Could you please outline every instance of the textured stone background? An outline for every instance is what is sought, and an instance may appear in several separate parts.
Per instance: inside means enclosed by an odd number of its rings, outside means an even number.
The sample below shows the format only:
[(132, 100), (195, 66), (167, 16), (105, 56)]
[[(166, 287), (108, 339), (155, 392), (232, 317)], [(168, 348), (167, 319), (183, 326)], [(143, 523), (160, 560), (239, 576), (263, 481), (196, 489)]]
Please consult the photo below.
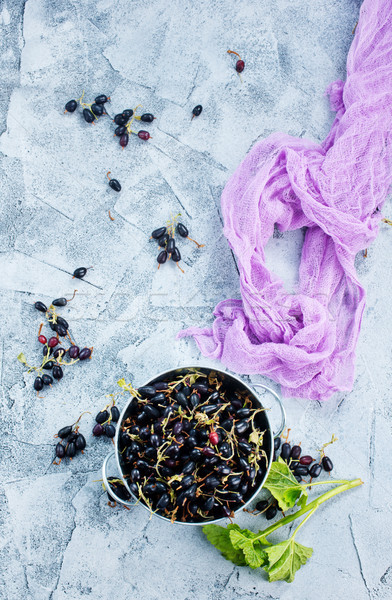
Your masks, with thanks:
[[(366, 485), (328, 504), (301, 531), (301, 542), (314, 547), (314, 555), (292, 583), (268, 584), (263, 573), (235, 567), (211, 548), (199, 529), (170, 526), (139, 509), (109, 509), (99, 481), (102, 461), (112, 446), (108, 440), (91, 439), (92, 415), (85, 418), (81, 429), (89, 440), (86, 455), (57, 467), (53, 465), (53, 434), (85, 410), (98, 411), (121, 375), (139, 385), (161, 370), (202, 360), (192, 340), (175, 341), (175, 332), (193, 323), (210, 323), (212, 309), (220, 299), (239, 296), (235, 263), (222, 234), (218, 200), (225, 181), (254, 142), (276, 130), (321, 141), (334, 118), (322, 93), (329, 82), (345, 75), (345, 61), (359, 9), (359, 0), (273, 0), (217, 1), (109, 1), (3, 0), (1, 7), (1, 62), (0, 149), (2, 200), (1, 255), (1, 432), (0, 445), (1, 487), (0, 596), (9, 600), (120, 599), (222, 600), (264, 598), (288, 600), (330, 600), (338, 598), (385, 599), (392, 597), (390, 449), (392, 445), (390, 396), (391, 272), (392, 232), (384, 225), (367, 258), (358, 257), (358, 270), (369, 294), (358, 351), (356, 380), (353, 393), (337, 396), (324, 405), (293, 400), (285, 401), (292, 437), (312, 453), (335, 432), (340, 441), (329, 450), (339, 477), (362, 477)], [(81, 344), (95, 345), (93, 361), (68, 370), (62, 382), (38, 399), (32, 389), (33, 376), (25, 374), (15, 358), (22, 349), (31, 360), (38, 356), (36, 333), (40, 320), (31, 303), (71, 293), (75, 285), (69, 273), (81, 265), (92, 266), (74, 302), (61, 313), (69, 319), (73, 335)], [(103, 92), (112, 95), (111, 113), (139, 104), (156, 115), (149, 144), (133, 138), (124, 152), (112, 137), (113, 126), (107, 118), (91, 128), (77, 115), (62, 114), (64, 103), (86, 89), (87, 99)], [(155, 249), (148, 239), (149, 231), (167, 220), (170, 212), (181, 212), (193, 235), (207, 244), (203, 251), (183, 242), (184, 276), (171, 263), (156, 271)], [(297, 232), (277, 236), (269, 243), (268, 260), (291, 289), (295, 284), (303, 234)], [(242, 86), (226, 49), (238, 49), (247, 63)], [(104, 175), (109, 169), (123, 183), (120, 195), (109, 189)], [(263, 519), (244, 514), (239, 521), (255, 529), (265, 524)], [(200, 102), (205, 108), (201, 116), (190, 122), (191, 109)], [(109, 208), (116, 221), (108, 220)]]

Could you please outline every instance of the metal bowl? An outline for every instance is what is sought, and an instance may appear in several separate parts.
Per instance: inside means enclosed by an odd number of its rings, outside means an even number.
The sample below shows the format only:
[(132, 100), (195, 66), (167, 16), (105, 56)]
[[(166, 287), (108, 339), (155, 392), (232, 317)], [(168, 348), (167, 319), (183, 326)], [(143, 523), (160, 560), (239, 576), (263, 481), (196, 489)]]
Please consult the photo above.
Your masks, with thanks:
[[(102, 468), (102, 476), (106, 489), (115, 501), (130, 507), (140, 504), (146, 511), (151, 512), (148, 507), (132, 494), (129, 488), (127, 480), (124, 475), (121, 463), (121, 457), (119, 445), (119, 437), (122, 423), (127, 417), (128, 408), (133, 398), (131, 397), (122, 411), (116, 430), (115, 441), (115, 449), (105, 458)], [(250, 498), (234, 512), (237, 513), (242, 510), (252, 502), (260, 492), (267, 478), (273, 458), (274, 438), (279, 436), (285, 428), (286, 418), (284, 407), (279, 396), (270, 388), (261, 384), (252, 384), (256, 387), (265, 390), (274, 396), (280, 407), (282, 420), (278, 431), (273, 434), (270, 424), (267, 411), (258, 414), (257, 424), (259, 428), (265, 431), (263, 448), (267, 454), (268, 460), (267, 468), (264, 476), (258, 487)], [(143, 385), (147, 386), (159, 381), (171, 380), (179, 376), (183, 376), (195, 370), (195, 369), (208, 375), (212, 370), (222, 376), (226, 383), (232, 384), (235, 389), (246, 390), (250, 395), (253, 405), (259, 408), (266, 408), (252, 389), (236, 376), (212, 367), (196, 366), (172, 369), (159, 374)], [(110, 486), (107, 477), (107, 467), (109, 460), (115, 456), (119, 476), (134, 502), (125, 501), (117, 496)], [(216, 523), (226, 519), (222, 517), (212, 520), (207, 520), (199, 522), (193, 522), (173, 521), (177, 524), (182, 525), (202, 526), (208, 523)], [(171, 522), (166, 516), (153, 513), (157, 517), (166, 521)]]

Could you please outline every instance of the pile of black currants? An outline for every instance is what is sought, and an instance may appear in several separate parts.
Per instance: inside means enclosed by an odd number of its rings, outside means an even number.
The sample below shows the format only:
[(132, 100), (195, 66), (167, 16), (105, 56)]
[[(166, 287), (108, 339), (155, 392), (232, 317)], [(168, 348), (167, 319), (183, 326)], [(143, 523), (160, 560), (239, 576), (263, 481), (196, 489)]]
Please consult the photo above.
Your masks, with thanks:
[(267, 460), (264, 422), (260, 427), (262, 409), (254, 406), (250, 395), (246, 389), (237, 387), (221, 374), (193, 370), (172, 380), (162, 380), (136, 390), (129, 384), (119, 382), (122, 388), (128, 390), (133, 397), (129, 404), (121, 424), (118, 447), (123, 473), (130, 491), (153, 512), (157, 512), (172, 521), (197, 522), (232, 516), (255, 492), (266, 472)]
[(154, 230), (151, 234), (151, 239), (157, 240), (160, 250), (157, 259), (159, 269), (161, 264), (163, 264), (169, 259), (173, 260), (181, 271), (184, 272), (179, 263), (181, 260), (181, 254), (175, 242), (175, 233), (177, 232), (180, 237), (189, 239), (195, 243), (199, 249), (205, 246), (201, 244), (189, 237), (189, 232), (186, 226), (178, 221), (179, 214), (170, 221), (166, 225)]
[(93, 428), (92, 432), (95, 437), (105, 436), (112, 439), (115, 436), (116, 430), (115, 426), (112, 424), (118, 422), (120, 415), (119, 409), (115, 406), (114, 401), (111, 404), (107, 405), (100, 411), (98, 413), (95, 418), (96, 423)]
[(102, 93), (95, 98), (94, 102), (89, 104), (82, 102), (84, 95), (84, 91), (82, 95), (78, 100), (73, 99), (67, 102), (65, 106), (65, 113), (74, 113), (79, 105), (82, 109), (82, 113), (84, 120), (88, 123), (94, 123), (96, 119), (104, 115), (108, 115), (105, 109), (105, 103), (111, 99)]
[(71, 460), (79, 450), (82, 454), (86, 446), (86, 440), (83, 434), (79, 433), (79, 422), (84, 413), (82, 413), (74, 424), (66, 426), (60, 429), (55, 437), (60, 438), (61, 441), (58, 442), (55, 449), (56, 458), (59, 459), (58, 462), (54, 458), (53, 464), (59, 465), (64, 458), (67, 457)]
[[(76, 289), (72, 298), (68, 300), (64, 297), (58, 298), (52, 301), (51, 305), (48, 308), (42, 301), (37, 301), (34, 305), (35, 309), (42, 313), (44, 313), (51, 330), (57, 334), (48, 338), (41, 333), (43, 326), (41, 322), (38, 333), (38, 342), (43, 345), (43, 358), (40, 367), (32, 366), (28, 364), (25, 356), (22, 352), (17, 357), (19, 361), (27, 367), (29, 372), (35, 371), (37, 375), (34, 382), (34, 388), (38, 393), (46, 386), (51, 386), (55, 380), (59, 381), (63, 376), (63, 366), (69, 366), (85, 360), (91, 357), (93, 348), (85, 347), (81, 349), (73, 342), (69, 332), (69, 324), (64, 318), (57, 314), (56, 308), (63, 307), (75, 297)], [(62, 342), (60, 338), (68, 338), (71, 345), (67, 348), (63, 347)], [(70, 360), (65, 360), (67, 353)], [(52, 374), (44, 373), (44, 371), (50, 371)]]
[[(330, 442), (323, 445), (320, 451), (320, 458), (318, 462), (310, 455), (302, 455), (302, 449), (300, 445), (295, 445), (291, 446), (287, 441), (288, 435), (283, 440), (279, 437), (274, 439), (274, 462), (277, 458), (280, 450), (280, 456), (289, 466), (298, 482), (303, 483), (307, 481), (304, 477), (310, 477), (309, 482), (316, 478), (321, 474), (322, 470), (329, 473), (333, 470), (333, 464), (330, 458), (325, 455), (325, 448), (338, 439), (333, 436)], [(257, 503), (255, 507), (257, 514), (263, 513), (268, 520), (273, 519), (276, 515), (279, 508), (277, 501), (271, 496), (270, 500), (262, 500)]]
[(129, 139), (129, 135), (133, 133), (141, 139), (145, 141), (149, 140), (151, 137), (149, 132), (145, 130), (134, 131), (131, 129), (132, 123), (136, 120), (146, 123), (150, 123), (154, 121), (155, 117), (150, 113), (145, 113), (141, 115), (136, 115), (136, 111), (140, 104), (134, 109), (125, 109), (122, 113), (116, 114), (113, 120), (116, 125), (114, 136), (119, 137), (119, 144), (123, 149), (128, 145)]

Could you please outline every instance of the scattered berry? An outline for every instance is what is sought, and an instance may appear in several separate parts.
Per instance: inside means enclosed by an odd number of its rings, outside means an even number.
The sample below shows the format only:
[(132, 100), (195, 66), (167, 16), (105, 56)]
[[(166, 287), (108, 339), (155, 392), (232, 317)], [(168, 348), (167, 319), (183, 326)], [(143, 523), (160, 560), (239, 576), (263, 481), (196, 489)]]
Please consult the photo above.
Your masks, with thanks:
[(120, 192), (121, 190), (121, 186), (118, 180), (109, 178), (109, 176), (111, 172), (110, 171), (107, 173), (107, 177), (109, 180), (109, 186), (114, 190), (117, 192)]
[(238, 58), (235, 67), (236, 70), (239, 74), (242, 73), (245, 67), (245, 63), (244, 62), (241, 58), (238, 53), (230, 50), (228, 50), (227, 53), (236, 55)]
[(203, 109), (204, 108), (200, 105), (198, 105), (194, 107), (192, 111), (192, 120), (194, 117), (198, 117), (201, 113)]

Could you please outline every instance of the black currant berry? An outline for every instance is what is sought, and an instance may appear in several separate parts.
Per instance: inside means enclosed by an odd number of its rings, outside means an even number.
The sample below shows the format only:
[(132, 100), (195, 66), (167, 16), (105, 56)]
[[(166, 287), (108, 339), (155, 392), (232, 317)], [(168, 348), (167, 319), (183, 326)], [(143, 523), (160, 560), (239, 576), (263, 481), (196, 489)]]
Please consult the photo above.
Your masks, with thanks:
[(66, 449), (66, 456), (70, 457), (71, 459), (76, 453), (76, 447), (75, 442), (69, 442)]
[(95, 98), (95, 103), (98, 104), (102, 104), (106, 103), (109, 99), (110, 98), (103, 94), (101, 94)]
[(175, 248), (175, 241), (173, 237), (169, 237), (168, 241), (167, 242), (166, 249), (167, 253), (171, 255), (174, 252)]
[(104, 430), (101, 424), (97, 422), (92, 431), (93, 435), (96, 437), (102, 436), (104, 432)]
[(56, 330), (59, 336), (64, 337), (67, 335), (67, 329), (61, 324), (57, 324), (56, 326)]
[(166, 262), (167, 258), (167, 252), (166, 250), (162, 250), (158, 255), (157, 257), (157, 261), (159, 264), (163, 264)]
[(62, 442), (58, 442), (56, 446), (55, 452), (57, 457), (61, 459), (65, 457), (65, 453), (66, 453), (65, 447), (60, 443)]
[(87, 268), (83, 267), (79, 268), (77, 268), (73, 273), (73, 277), (76, 278), (80, 279), (84, 278), (87, 272)]
[(92, 112), (91, 113), (90, 109), (84, 108), (83, 111), (83, 116), (85, 120), (87, 123), (91, 123), (94, 122), (95, 118), (96, 118)]
[(56, 348), (56, 349), (53, 354), (54, 358), (58, 359), (59, 358), (65, 355), (66, 352), (65, 348), (59, 347), (61, 348)]
[(111, 416), (111, 418), (113, 422), (117, 422), (118, 421), (120, 417), (120, 413), (118, 408), (116, 407), (118, 406), (112, 406), (110, 410)]
[(116, 430), (115, 426), (108, 423), (109, 424), (105, 425), (104, 424), (103, 431), (106, 436), (106, 437), (113, 438), (116, 434)]
[(181, 223), (178, 223), (177, 226), (177, 231), (181, 237), (187, 238), (189, 234), (189, 232), (185, 225)]
[(78, 434), (75, 441), (75, 445), (77, 450), (83, 450), (86, 446), (86, 441), (83, 435), (82, 434)]
[(42, 368), (46, 370), (51, 370), (55, 363), (53, 362), (55, 361), (48, 361), (48, 362), (44, 364)]
[(181, 260), (181, 256), (180, 252), (177, 247), (174, 247), (171, 257), (171, 258), (174, 262), (178, 262)]
[(34, 304), (34, 307), (39, 311), (45, 313), (47, 312), (47, 307), (42, 302), (38, 301)]
[(75, 359), (78, 357), (79, 353), (79, 347), (75, 345), (72, 345), (69, 349), (68, 351), (70, 358)]
[(53, 306), (62, 307), (66, 306), (67, 302), (66, 298), (62, 297), (64, 298), (58, 298), (52, 301), (52, 304)]
[(53, 382), (53, 378), (49, 375), (45, 374), (43, 375), (42, 376), (42, 380), (45, 386), (46, 385), (51, 385)]
[(116, 124), (120, 126), (125, 125), (128, 119), (127, 117), (122, 114), (116, 114), (113, 120)]
[(330, 458), (326, 456), (324, 456), (322, 460), (322, 465), (325, 471), (329, 472), (333, 470), (333, 464)]
[(114, 191), (119, 192), (121, 191), (121, 185), (117, 179), (113, 179), (109, 180), (109, 185)]
[(89, 358), (91, 356), (92, 352), (90, 348), (83, 348), (79, 353), (79, 360), (85, 360)]
[(73, 427), (72, 425), (64, 427), (58, 431), (57, 436), (62, 439), (64, 439), (66, 438), (72, 433)]
[(63, 372), (62, 368), (58, 365), (54, 365), (53, 369), (52, 370), (52, 374), (54, 379), (59, 380), (63, 377)]
[(309, 473), (312, 478), (316, 478), (320, 475), (322, 468), (320, 464), (315, 464), (309, 469)]
[(65, 106), (65, 112), (73, 113), (76, 110), (77, 106), (77, 101), (75, 100), (71, 100), (67, 102)]
[(104, 110), (104, 106), (101, 104), (94, 103), (91, 107), (91, 111), (95, 117), (98, 117), (103, 115), (105, 111)]
[(123, 135), (126, 131), (126, 130), (125, 126), (118, 126), (115, 130), (115, 136), (121, 137), (119, 136)]
[(151, 238), (158, 240), (159, 239), (165, 234), (166, 234), (166, 227), (160, 227), (152, 232), (151, 234)]
[(204, 108), (200, 105), (198, 105), (194, 107), (192, 111), (192, 120), (194, 117), (198, 117), (201, 113), (203, 109)]
[(126, 118), (127, 122), (133, 115), (134, 111), (131, 109), (125, 109), (122, 114), (124, 118)]
[(148, 123), (153, 122), (154, 118), (154, 116), (150, 113), (146, 113), (142, 115), (141, 114), (140, 120)]
[(107, 410), (103, 410), (105, 411), (101, 411), (96, 415), (95, 419), (97, 423), (101, 424), (105, 423), (108, 419), (109, 418), (109, 414)]
[(39, 391), (43, 389), (44, 383), (42, 378), (37, 376), (34, 382), (34, 389), (37, 391)]

